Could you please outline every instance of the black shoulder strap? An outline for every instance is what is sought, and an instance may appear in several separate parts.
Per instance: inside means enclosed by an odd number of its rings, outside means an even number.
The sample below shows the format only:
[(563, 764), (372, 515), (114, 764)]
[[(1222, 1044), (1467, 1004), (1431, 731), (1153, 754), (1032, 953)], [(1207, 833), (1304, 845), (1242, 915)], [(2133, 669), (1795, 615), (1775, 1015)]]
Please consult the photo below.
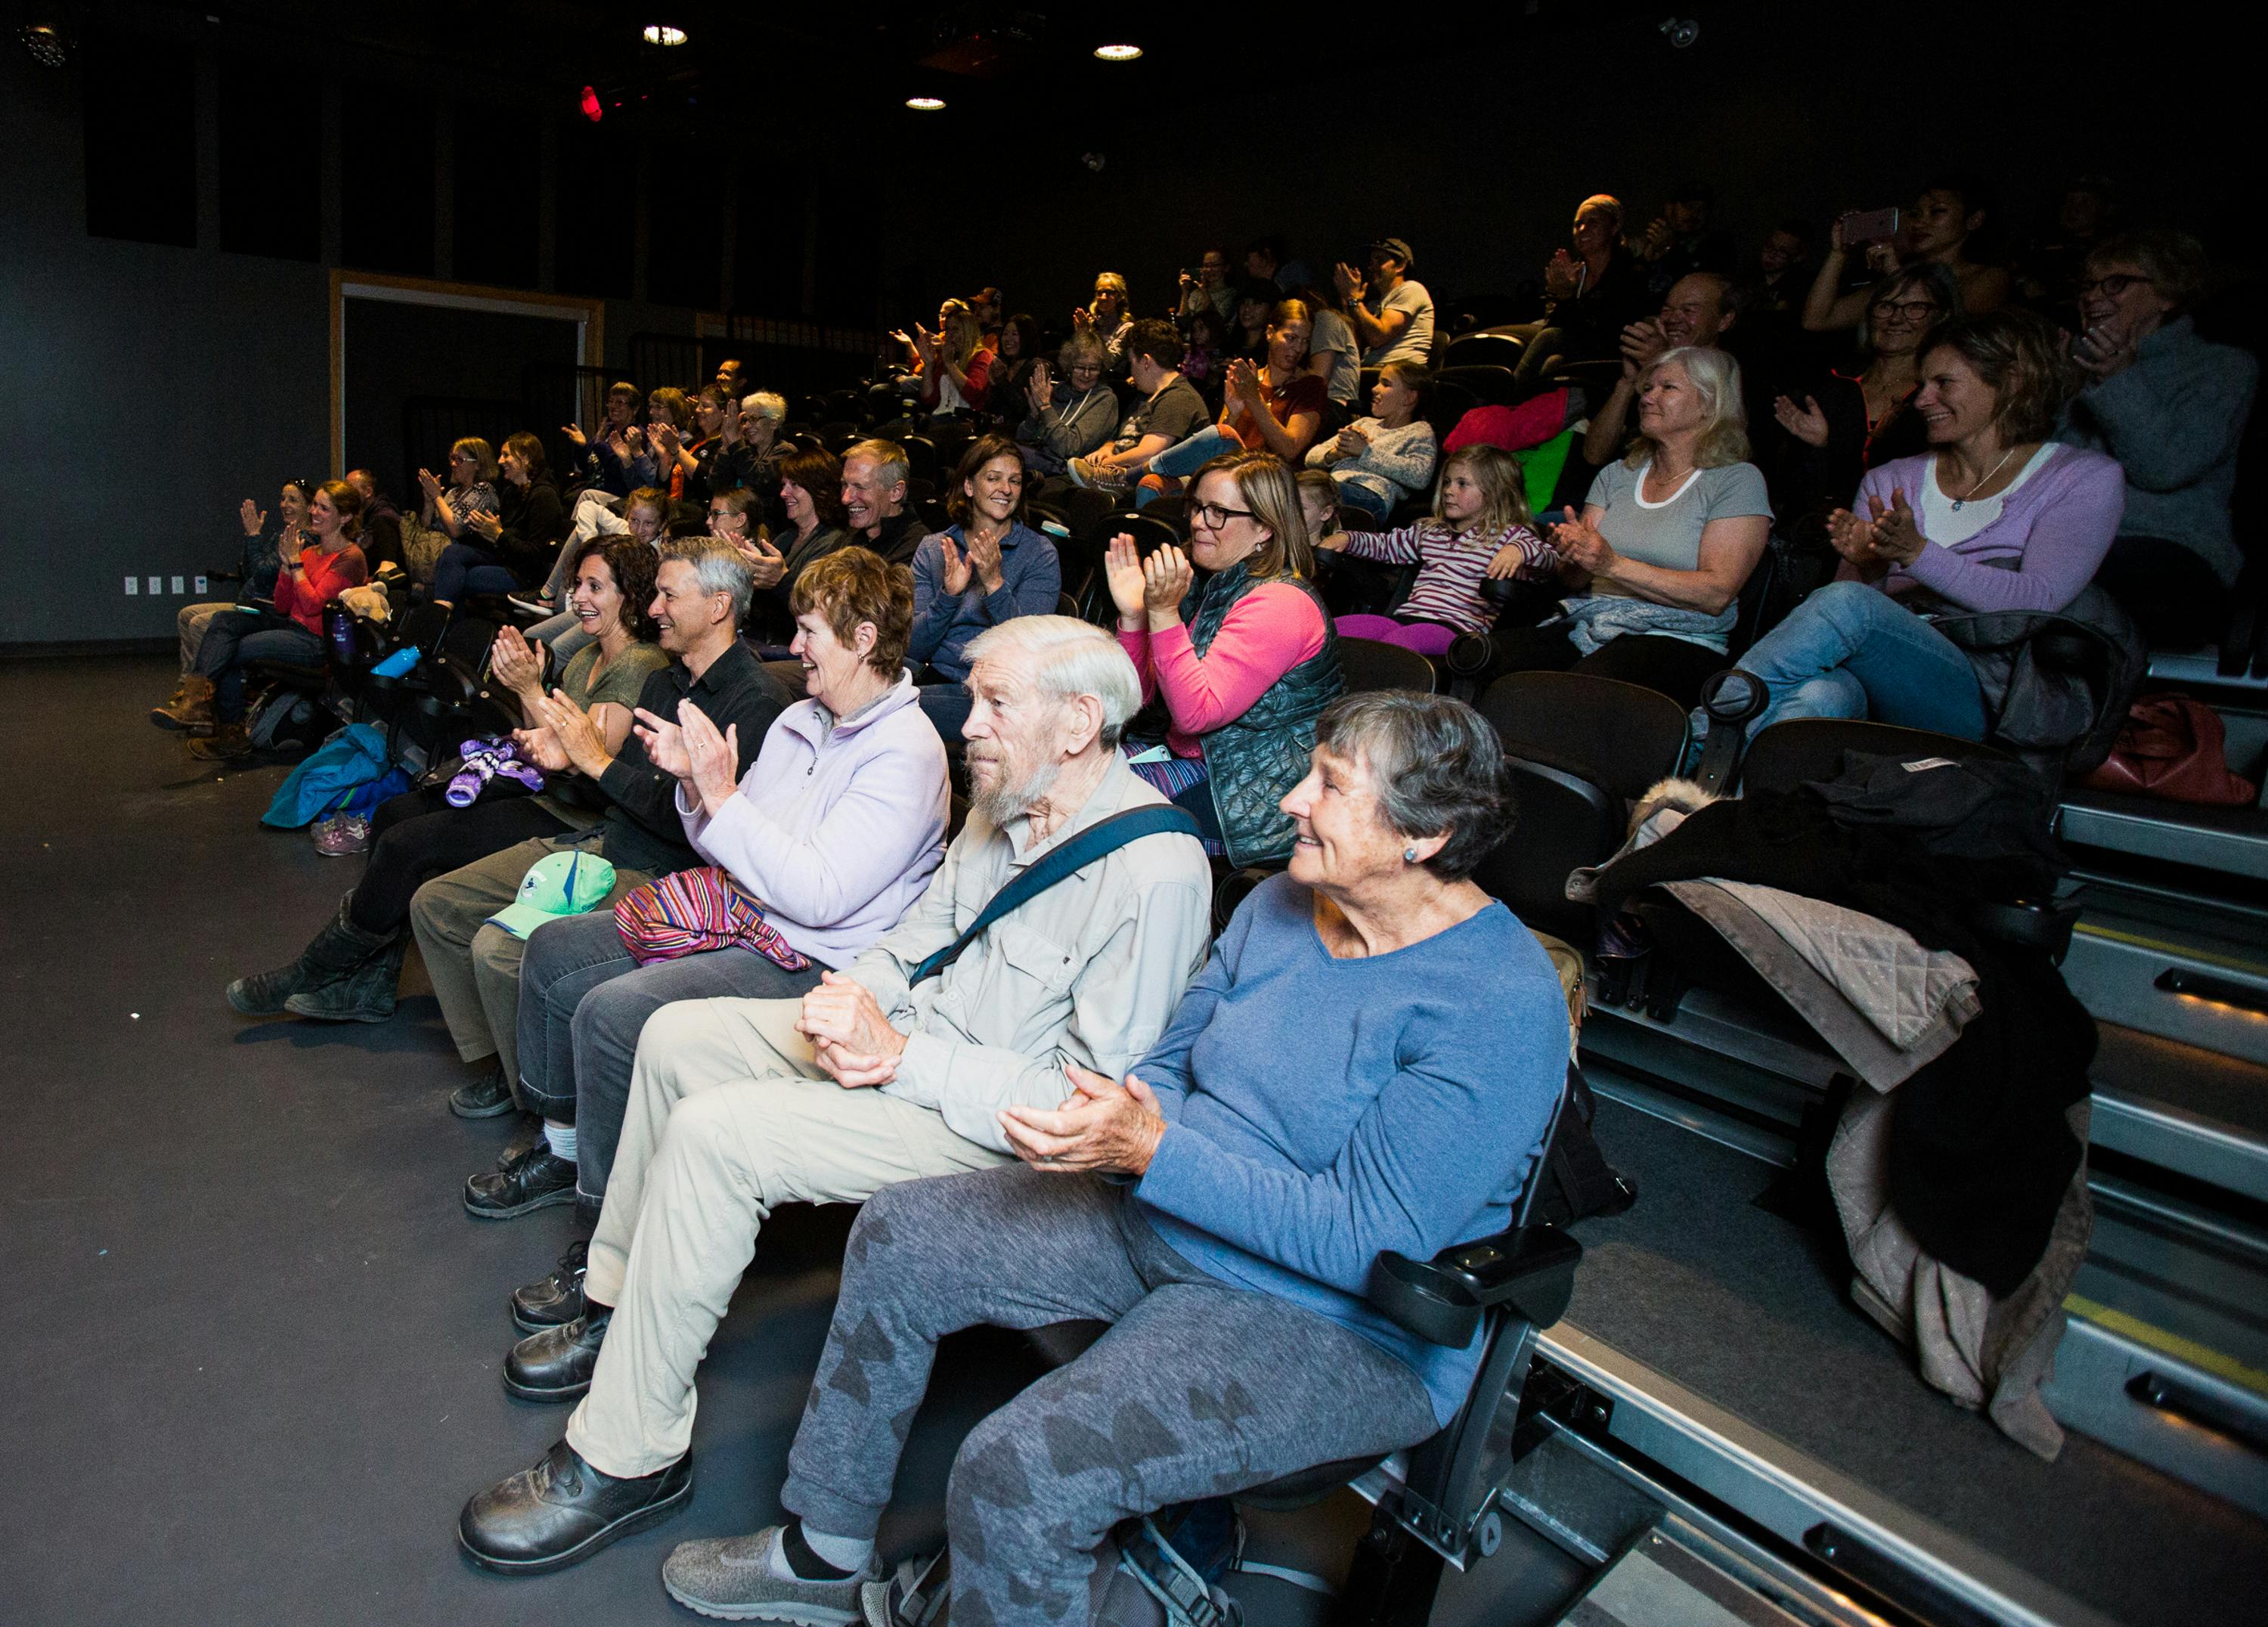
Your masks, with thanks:
[(973, 922), (954, 942), (924, 959), (909, 975), (909, 985), (917, 984), (953, 963), (988, 925), (1088, 865), (1135, 841), (1150, 835), (1177, 832), (1197, 837), (1197, 822), (1188, 812), (1166, 803), (1134, 808), (1098, 821), (1026, 868), (992, 897)]

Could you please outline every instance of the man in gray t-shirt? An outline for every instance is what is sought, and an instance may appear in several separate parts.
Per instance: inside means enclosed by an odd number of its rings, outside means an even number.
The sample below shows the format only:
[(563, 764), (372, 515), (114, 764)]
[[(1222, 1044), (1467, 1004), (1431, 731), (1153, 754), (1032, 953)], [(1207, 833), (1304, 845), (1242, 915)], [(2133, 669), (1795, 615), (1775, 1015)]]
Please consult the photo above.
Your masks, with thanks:
[(1414, 256), (1405, 240), (1389, 237), (1369, 246), (1366, 276), (1341, 263), (1336, 269), (1336, 284), (1349, 301), (1348, 320), (1362, 345), (1361, 365), (1380, 367), (1391, 361), (1410, 361), (1423, 366), (1430, 362), (1434, 330), (1434, 307), (1427, 289), (1407, 276)]
[(1130, 361), (1130, 382), (1140, 398), (1125, 416), (1110, 446), (1086, 457), (1071, 460), (1068, 477), (1079, 485), (1116, 491), (1139, 475), (1152, 457), (1188, 437), (1211, 421), (1211, 413), (1197, 391), (1176, 370), (1184, 352), (1181, 336), (1170, 323), (1146, 319), (1134, 323), (1124, 350)]

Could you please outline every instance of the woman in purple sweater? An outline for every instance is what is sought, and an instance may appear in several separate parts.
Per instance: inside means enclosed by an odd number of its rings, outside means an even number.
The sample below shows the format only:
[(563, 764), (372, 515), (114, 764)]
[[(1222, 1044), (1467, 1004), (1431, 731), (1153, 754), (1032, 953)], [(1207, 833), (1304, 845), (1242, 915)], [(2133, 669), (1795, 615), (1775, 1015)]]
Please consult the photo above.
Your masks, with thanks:
[(1926, 340), (1915, 403), (1933, 450), (1875, 467), (1864, 478), (1855, 506), (1830, 516), (1830, 536), (1844, 561), (1837, 580), (1817, 590), (1739, 660), (1737, 669), (1760, 681), (1770, 696), (1750, 733), (1786, 718), (1865, 718), (1977, 740), (1989, 725), (1980, 685), (1964, 652), (1932, 625), (1933, 619), (1970, 612), (2060, 612), (2087, 587), (2117, 534), (2124, 504), (2124, 471), (2105, 455), (2049, 441), (2069, 384), (2049, 325), (2027, 312), (2003, 311), (1950, 320)]
[(639, 965), (628, 950), (610, 909), (549, 922), (530, 935), (521, 972), (519, 1095), (544, 1119), (545, 1137), (467, 1182), (464, 1205), (477, 1218), (502, 1218), (577, 1198), (602, 1199), (629, 1092), (639, 1033), (653, 1010), (681, 998), (791, 998), (818, 984), (822, 969), (842, 969), (892, 928), (922, 893), (940, 860), (950, 808), (946, 754), (904, 666), (912, 622), (912, 572), (852, 547), (817, 560), (797, 577), (792, 600), (807, 698), (779, 714), (747, 775), (734, 778), (738, 748), (688, 703), (674, 725), (641, 710), (639, 730), (655, 768), (678, 777), (677, 806), (690, 845), (760, 904), (784, 953), (747, 941)]

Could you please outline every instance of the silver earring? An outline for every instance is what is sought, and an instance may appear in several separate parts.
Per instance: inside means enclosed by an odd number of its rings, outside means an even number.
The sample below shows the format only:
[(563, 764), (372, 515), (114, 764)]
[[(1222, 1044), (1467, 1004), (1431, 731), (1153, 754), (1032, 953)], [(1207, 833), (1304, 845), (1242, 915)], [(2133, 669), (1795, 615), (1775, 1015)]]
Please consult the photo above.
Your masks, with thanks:
[(1405, 848), (1403, 856), (1405, 863), (1413, 865), (1417, 863), (1418, 856), (1414, 847)]

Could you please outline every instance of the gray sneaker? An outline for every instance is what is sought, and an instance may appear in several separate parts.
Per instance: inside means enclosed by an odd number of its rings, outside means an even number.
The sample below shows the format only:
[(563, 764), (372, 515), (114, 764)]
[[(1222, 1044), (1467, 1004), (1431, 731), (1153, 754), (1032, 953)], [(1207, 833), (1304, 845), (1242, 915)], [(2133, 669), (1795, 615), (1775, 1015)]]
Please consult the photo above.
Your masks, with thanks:
[(662, 1579), (671, 1597), (699, 1615), (726, 1620), (762, 1620), (794, 1623), (800, 1627), (848, 1627), (863, 1622), (859, 1594), (864, 1585), (880, 1579), (876, 1560), (870, 1558), (866, 1571), (838, 1581), (810, 1582), (781, 1579), (772, 1573), (771, 1557), (783, 1528), (775, 1525), (748, 1535), (685, 1542), (674, 1550), (662, 1567)]

